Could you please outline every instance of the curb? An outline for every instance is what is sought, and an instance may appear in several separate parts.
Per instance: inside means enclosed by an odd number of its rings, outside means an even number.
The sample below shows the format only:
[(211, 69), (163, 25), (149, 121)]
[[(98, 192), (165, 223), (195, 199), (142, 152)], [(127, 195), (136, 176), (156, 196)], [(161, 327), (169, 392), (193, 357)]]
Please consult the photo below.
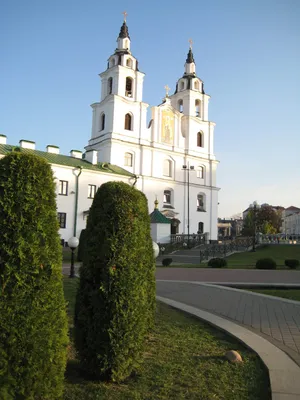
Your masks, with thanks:
[(300, 399), (300, 368), (294, 361), (281, 350), (265, 339), (247, 329), (216, 315), (182, 303), (156, 295), (156, 299), (170, 306), (202, 319), (211, 325), (226, 332), (240, 341), (246, 346), (256, 352), (267, 368), (269, 372), (270, 384), (272, 396), (272, 400), (293, 400)]

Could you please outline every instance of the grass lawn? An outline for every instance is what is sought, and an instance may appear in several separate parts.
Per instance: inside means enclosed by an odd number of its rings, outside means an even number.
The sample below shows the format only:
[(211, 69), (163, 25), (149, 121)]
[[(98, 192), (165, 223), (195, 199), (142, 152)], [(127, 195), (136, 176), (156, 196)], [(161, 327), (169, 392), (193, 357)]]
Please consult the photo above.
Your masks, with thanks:
[[(227, 263), (228, 264), (226, 268), (233, 269), (251, 269), (255, 268), (256, 261), (261, 258), (272, 258), (276, 261), (277, 265), (277, 269), (282, 269), (291, 270), (283, 264), (286, 259), (296, 259), (300, 260), (300, 245), (265, 245), (262, 247), (256, 249), (256, 252), (251, 252), (251, 251), (232, 254), (231, 256), (226, 257)], [(207, 266), (207, 262), (199, 264), (171, 264), (169, 268), (211, 268)], [(163, 267), (164, 269), (169, 267)], [(172, 255), (169, 256), (172, 258)], [(174, 257), (174, 261), (176, 260)]]
[[(268, 295), (280, 297), (292, 300), (300, 301), (300, 289), (251, 289), (252, 290), (251, 291)], [(247, 289), (247, 290), (251, 290), (249, 289)]]
[[(221, 332), (198, 320), (175, 310), (158, 302), (155, 328), (148, 339), (142, 365), (135, 376), (121, 384), (87, 381), (81, 375), (75, 352), (71, 344), (69, 349), (64, 400), (119, 400), (123, 399), (148, 400), (212, 399), (233, 400), (271, 400), (268, 373), (256, 354), (243, 347), (239, 342)], [(66, 299), (69, 303), (68, 310), (71, 325), (74, 311), (74, 298), (78, 279), (64, 278), (64, 287)], [(225, 351), (235, 349), (241, 353), (244, 363), (235, 365), (228, 362), (224, 357)]]
[(296, 259), (300, 260), (300, 245), (268, 245), (258, 248), (256, 252), (248, 252), (236, 253), (226, 258), (227, 259), (228, 267), (226, 268), (255, 268), (256, 261), (261, 258), (273, 258), (277, 264), (277, 268), (282, 269), (290, 269), (286, 267), (285, 268), (284, 263), (285, 259)]

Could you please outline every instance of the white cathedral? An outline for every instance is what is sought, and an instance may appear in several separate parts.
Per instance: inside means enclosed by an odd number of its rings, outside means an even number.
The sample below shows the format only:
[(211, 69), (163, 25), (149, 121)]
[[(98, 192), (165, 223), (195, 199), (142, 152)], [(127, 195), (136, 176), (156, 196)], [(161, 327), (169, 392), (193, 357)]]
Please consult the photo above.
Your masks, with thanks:
[[(125, 19), (117, 39), (117, 47), (108, 60), (107, 69), (100, 74), (101, 82), (101, 97), (100, 102), (93, 103), (92, 134), (84, 153), (72, 149), (69, 156), (60, 155), (58, 146), (48, 145), (45, 152), (36, 150), (35, 143), (27, 140), (20, 140), (21, 151), (33, 152), (45, 158), (51, 163), (57, 186), (57, 207), (61, 238), (67, 241), (71, 236), (79, 237), (81, 230), (85, 228), (87, 215), (97, 188), (106, 181), (119, 180), (129, 183), (146, 194), (150, 213), (153, 209), (156, 198), (161, 213), (171, 221), (169, 234), (187, 234), (206, 233), (209, 240), (213, 241), (217, 240), (217, 222), (218, 188), (216, 184), (216, 170), (218, 162), (214, 154), (214, 123), (208, 120), (208, 105), (210, 96), (205, 94), (203, 82), (196, 74), (196, 67), (191, 46), (188, 52), (183, 75), (177, 82), (174, 94), (170, 95), (166, 86), (167, 93), (161, 105), (152, 107), (151, 121), (147, 124), (147, 114), (148, 104), (143, 101), (143, 83), (145, 74), (139, 71), (138, 60), (131, 54), (131, 41)], [(14, 147), (6, 144), (6, 135), (0, 135), (0, 157), (4, 155)], [(171, 240), (169, 236), (162, 241)]]

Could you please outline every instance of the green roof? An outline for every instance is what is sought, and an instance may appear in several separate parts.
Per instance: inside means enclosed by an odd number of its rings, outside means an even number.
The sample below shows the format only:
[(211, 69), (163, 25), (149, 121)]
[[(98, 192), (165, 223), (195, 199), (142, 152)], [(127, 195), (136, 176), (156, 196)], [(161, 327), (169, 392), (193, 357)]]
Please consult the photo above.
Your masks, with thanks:
[(8, 145), (4, 144), (0, 144), (0, 155), (6, 155), (14, 150), (18, 149), (18, 151), (23, 152), (29, 154), (33, 154), (37, 155), (41, 157), (50, 163), (64, 166), (75, 167), (81, 167), (84, 169), (96, 171), (104, 173), (109, 173), (121, 175), (126, 176), (134, 177), (135, 175), (124, 169), (118, 166), (107, 163), (98, 163), (94, 165), (85, 160), (69, 156), (57, 154), (36, 150), (29, 149), (16, 146)]
[(167, 224), (171, 224), (171, 220), (164, 216), (158, 209), (154, 209), (154, 210), (150, 215), (150, 219), (151, 223), (158, 223)]

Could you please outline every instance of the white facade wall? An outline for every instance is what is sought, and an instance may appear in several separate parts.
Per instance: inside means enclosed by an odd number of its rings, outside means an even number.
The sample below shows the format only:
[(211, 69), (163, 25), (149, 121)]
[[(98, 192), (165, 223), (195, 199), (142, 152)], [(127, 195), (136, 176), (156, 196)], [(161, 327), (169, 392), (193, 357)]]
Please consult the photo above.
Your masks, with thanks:
[[(109, 181), (121, 181), (130, 184), (129, 178), (114, 174), (95, 171), (91, 170), (83, 169), (78, 179), (78, 203), (76, 225), (76, 232), (74, 232), (75, 222), (76, 187), (76, 177), (75, 173), (79, 171), (75, 168), (57, 165), (52, 165), (52, 168), (56, 184), (57, 206), (57, 213), (66, 213), (66, 227), (59, 230), (61, 238), (66, 241), (76, 233), (75, 236), (79, 237), (81, 230), (86, 227), (87, 212), (91, 206), (93, 199), (88, 198), (88, 185), (95, 185), (97, 190), (103, 183)], [(59, 180), (68, 181), (68, 195), (59, 195)]]

